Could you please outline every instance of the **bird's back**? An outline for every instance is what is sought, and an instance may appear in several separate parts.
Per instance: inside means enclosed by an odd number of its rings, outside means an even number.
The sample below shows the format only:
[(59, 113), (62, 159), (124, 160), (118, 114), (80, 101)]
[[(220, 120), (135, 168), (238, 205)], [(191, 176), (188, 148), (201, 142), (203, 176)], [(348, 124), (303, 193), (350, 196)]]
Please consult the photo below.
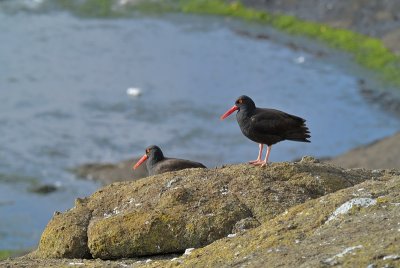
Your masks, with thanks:
[(165, 158), (165, 159), (159, 162), (154, 166), (152, 168), (150, 172), (151, 174), (149, 175), (154, 175), (172, 171), (176, 171), (189, 168), (206, 168), (202, 163), (196, 162), (188, 160), (172, 158)]
[(271, 145), (283, 140), (292, 140), (296, 141), (309, 142), (308, 138), (310, 138), (309, 131), (305, 123), (307, 121), (300, 117), (286, 113), (280, 110), (264, 108), (256, 108), (252, 113), (247, 116), (247, 118), (242, 119), (242, 124), (239, 122), (241, 128), (244, 135), (256, 142)]

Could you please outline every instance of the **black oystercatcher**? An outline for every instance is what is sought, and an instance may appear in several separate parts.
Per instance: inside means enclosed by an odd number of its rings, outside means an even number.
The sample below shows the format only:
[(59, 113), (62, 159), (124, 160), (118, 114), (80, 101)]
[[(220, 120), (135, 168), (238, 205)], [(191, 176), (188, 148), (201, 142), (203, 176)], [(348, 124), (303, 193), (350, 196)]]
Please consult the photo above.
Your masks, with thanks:
[(174, 171), (190, 168), (207, 168), (203, 164), (196, 162), (188, 160), (164, 157), (164, 156), (161, 150), (158, 146), (153, 145), (148, 147), (147, 147), (145, 153), (134, 166), (133, 169), (138, 168), (143, 162), (147, 160), (146, 165), (149, 175), (153, 175), (160, 174), (165, 172)]
[[(223, 120), (235, 111), (238, 110), (236, 115), (237, 121), (243, 134), (252, 141), (259, 143), (259, 151), (257, 159), (248, 163), (263, 166), (267, 165), (268, 160), (272, 145), (281, 141), (286, 140), (305, 142), (309, 142), (310, 134), (308, 127), (305, 124), (306, 120), (297, 116), (292, 115), (275, 109), (259, 108), (256, 107), (254, 102), (250, 97), (243, 95), (237, 99), (234, 106), (221, 116), (221, 120)], [(261, 160), (261, 157), (264, 143), (267, 145), (267, 150), (265, 160)]]

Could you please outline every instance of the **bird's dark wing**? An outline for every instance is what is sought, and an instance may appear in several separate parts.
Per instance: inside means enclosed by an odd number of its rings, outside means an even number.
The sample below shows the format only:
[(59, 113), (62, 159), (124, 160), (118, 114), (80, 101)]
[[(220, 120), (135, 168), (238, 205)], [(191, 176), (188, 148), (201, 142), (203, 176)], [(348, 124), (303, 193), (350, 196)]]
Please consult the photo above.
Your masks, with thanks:
[(266, 109), (256, 108), (254, 115), (250, 119), (250, 127), (260, 133), (272, 135), (281, 135), (294, 128), (300, 127), (304, 124), (305, 120), (299, 117), (292, 115), (286, 113), (278, 110), (272, 109)]
[(190, 168), (207, 168), (202, 164), (197, 162), (181, 159), (170, 158), (166, 158), (164, 161), (160, 162), (157, 166), (157, 172), (160, 173), (185, 169)]

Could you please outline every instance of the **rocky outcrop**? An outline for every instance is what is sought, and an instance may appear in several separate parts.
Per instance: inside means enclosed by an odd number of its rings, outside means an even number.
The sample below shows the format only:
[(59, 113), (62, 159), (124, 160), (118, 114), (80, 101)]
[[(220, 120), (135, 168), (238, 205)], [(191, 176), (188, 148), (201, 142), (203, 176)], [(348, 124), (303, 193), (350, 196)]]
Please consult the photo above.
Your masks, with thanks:
[(116, 182), (132, 180), (136, 180), (148, 176), (146, 165), (141, 165), (135, 170), (132, 169), (133, 165), (140, 159), (138, 158), (135, 158), (123, 161), (116, 164), (108, 163), (95, 163), (85, 164), (75, 168), (69, 170), (79, 177), (90, 180), (98, 181), (105, 185), (112, 184), (110, 183)]
[(386, 173), (375, 173), (364, 170), (346, 170), (318, 163), (315, 159), (305, 157), (302, 161), (294, 163), (275, 163), (265, 168), (261, 168), (248, 165), (233, 165), (215, 169), (191, 169), (154, 176), (132, 182), (115, 183), (99, 190), (86, 199), (79, 200), (74, 208), (64, 213), (55, 215), (46, 228), (34, 256), (44, 258), (82, 258), (90, 254), (93, 258), (113, 259), (171, 253), (183, 253), (185, 249), (202, 247), (235, 232), (256, 226), (275, 217), (289, 208), (307, 201), (359, 183), (365, 180), (384, 176)]
[[(266, 221), (259, 227), (247, 232), (237, 234), (234, 238), (224, 238), (204, 248), (195, 250), (188, 256), (174, 261), (181, 262), (182, 267), (234, 267), (238, 266), (253, 267), (326, 267), (330, 266), (347, 267), (400, 267), (400, 172), (379, 171), (375, 173), (379, 179), (370, 180), (353, 187), (336, 192), (291, 208), (273, 219)], [(383, 172), (386, 176), (380, 177)]]
[(51, 220), (42, 234), (38, 250), (42, 258), (56, 257), (73, 258), (90, 258), (91, 256), (87, 244), (87, 229), (91, 216), (91, 211), (85, 206), (81, 205), (80, 199), (77, 199), (75, 208), (64, 213), (56, 212)]
[(357, 168), (380, 169), (400, 169), (400, 133), (397, 133), (392, 136), (371, 143), (363, 146), (358, 147), (349, 151), (344, 154), (328, 160), (326, 161), (327, 163), (339, 166), (346, 168)]
[[(37, 251), (27, 256), (1, 262), (5, 267), (59, 267), (63, 265), (87, 265), (84, 267), (123, 267), (131, 265), (135, 267), (231, 267), (239, 266), (254, 267), (324, 267), (337, 265), (345, 267), (397, 267), (400, 263), (400, 242), (400, 172), (387, 170), (366, 170), (362, 169), (346, 170), (325, 164), (317, 163), (314, 159), (305, 157), (302, 161), (294, 163), (275, 163), (264, 169), (247, 165), (233, 165), (211, 170), (191, 169), (159, 175), (136, 181), (111, 184), (85, 199), (78, 199), (74, 208), (53, 217), (43, 234)], [(197, 248), (182, 255), (164, 255), (171, 252), (182, 253), (188, 248)], [(118, 260), (84, 259), (90, 255), (94, 257)]]

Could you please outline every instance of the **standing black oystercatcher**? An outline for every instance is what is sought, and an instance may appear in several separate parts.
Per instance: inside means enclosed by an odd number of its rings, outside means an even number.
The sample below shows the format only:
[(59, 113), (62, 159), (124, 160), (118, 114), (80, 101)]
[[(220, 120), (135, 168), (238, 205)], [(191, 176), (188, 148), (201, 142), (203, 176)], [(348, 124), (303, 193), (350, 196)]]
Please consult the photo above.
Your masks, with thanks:
[(143, 162), (147, 160), (146, 165), (149, 175), (153, 175), (160, 174), (165, 172), (174, 171), (190, 168), (207, 168), (203, 164), (196, 162), (188, 160), (164, 157), (164, 156), (161, 150), (158, 146), (153, 145), (148, 147), (147, 147), (145, 153), (134, 166), (133, 169), (138, 168)]
[[(310, 134), (308, 127), (305, 124), (306, 120), (297, 116), (292, 115), (275, 109), (259, 108), (256, 107), (254, 102), (250, 97), (243, 95), (237, 99), (234, 106), (221, 116), (221, 120), (223, 120), (235, 111), (238, 110), (236, 115), (237, 121), (243, 134), (252, 141), (259, 143), (259, 151), (257, 160), (248, 162), (251, 164), (265, 166), (267, 164), (272, 145), (281, 141), (286, 140), (305, 142), (309, 142)], [(265, 160), (261, 160), (261, 157), (264, 143), (267, 145), (267, 150)]]

